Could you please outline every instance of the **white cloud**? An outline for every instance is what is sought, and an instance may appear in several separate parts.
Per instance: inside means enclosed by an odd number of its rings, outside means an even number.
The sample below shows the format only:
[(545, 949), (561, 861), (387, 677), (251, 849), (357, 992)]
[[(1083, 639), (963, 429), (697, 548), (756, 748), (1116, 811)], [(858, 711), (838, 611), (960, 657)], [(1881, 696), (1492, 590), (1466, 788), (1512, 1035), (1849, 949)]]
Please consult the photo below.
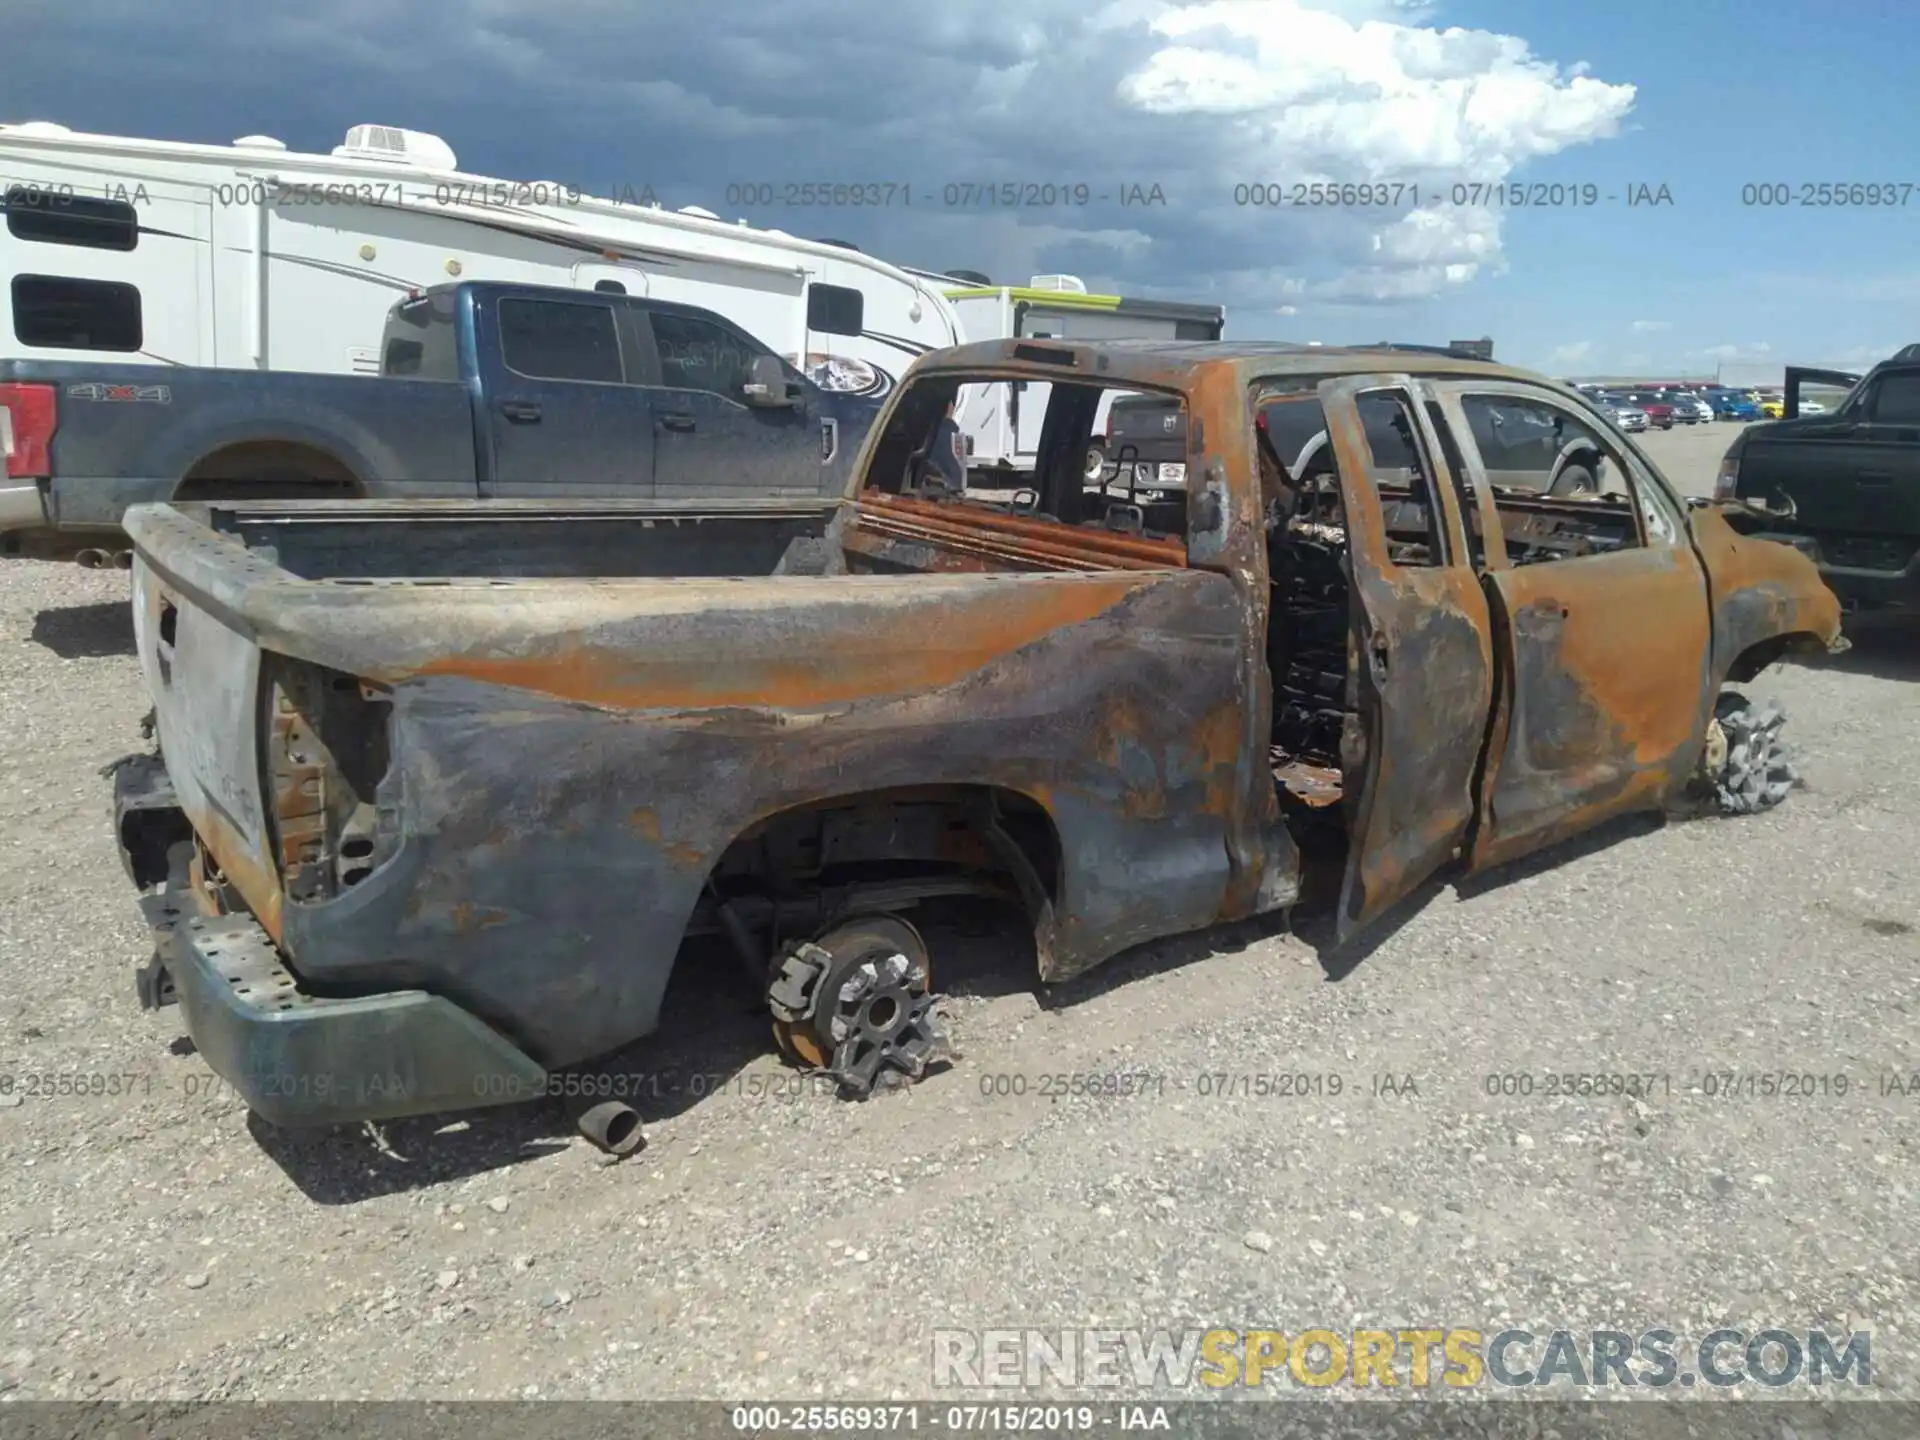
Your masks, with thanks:
[(1883, 344), (1870, 344), (1856, 345), (1825, 353), (1820, 360), (1807, 362), (1815, 368), (1828, 368), (1863, 371), (1892, 356), (1908, 342), (1890, 342)]
[(1649, 333), (1664, 332), (1672, 329), (1672, 322), (1663, 320), (1633, 320), (1630, 327), (1635, 333)]
[(1689, 356), (1722, 361), (1761, 361), (1773, 358), (1773, 348), (1768, 342), (1756, 342), (1720, 344), (1686, 351)]
[(1594, 360), (1598, 348), (1593, 340), (1581, 340), (1563, 344), (1550, 351), (1544, 364), (1547, 370), (1566, 370), (1590, 364)]
[[(1150, 27), (1163, 44), (1123, 78), (1118, 91), (1124, 102), (1150, 114), (1215, 121), (1214, 168), (1221, 189), (1256, 180), (1292, 182), (1406, 182), (1442, 192), (1452, 180), (1499, 181), (1530, 160), (1614, 135), (1634, 102), (1634, 86), (1607, 84), (1535, 57), (1520, 37), (1457, 28), (1421, 28), (1405, 6), (1311, 6), (1298, 0), (1202, 0), (1170, 7)], [(1330, 209), (1310, 218), (1337, 239), (1328, 247), (1343, 259), (1365, 243), (1372, 253), (1319, 283), (1318, 293), (1337, 298), (1384, 299), (1425, 297), (1501, 270), (1501, 216), (1491, 207), (1414, 206), (1403, 213)]]
[[(1453, 181), (1497, 182), (1528, 163), (1618, 134), (1637, 92), (1534, 54), (1523, 37), (1433, 23), (1431, 5), (1387, 0), (945, 0), (938, 6), (879, 6), (871, 0), (700, 0), (636, 7), (619, 0), (579, 0), (558, 8), (520, 0), (446, 0), (434, 7), (322, 0), (236, 26), (231, 0), (100, 0), (35, 16), (36, 63), (8, 79), (14, 108), (106, 112), (100, 96), (139, 95), (139, 133), (221, 140), (235, 133), (233, 113), (303, 149), (325, 147), (358, 120), (441, 132), (466, 164), (489, 174), (652, 189), (668, 203), (720, 208), (729, 182), (906, 180), (938, 195), (944, 182), (1083, 182), (1099, 193), (1136, 181), (1163, 185), (1169, 203), (1151, 208), (1046, 206), (1008, 212), (916, 204), (875, 213), (760, 210), (748, 218), (801, 234), (839, 234), (904, 263), (982, 268), (999, 277), (1062, 270), (1139, 294), (1157, 291), (1256, 309), (1307, 298), (1367, 302), (1427, 298), (1500, 273), (1506, 265), (1499, 209), (1432, 203)], [(1236, 183), (1373, 180), (1421, 187), (1373, 208), (1235, 206)], [(84, 74), (86, 95), (72, 100), (57, 77)]]

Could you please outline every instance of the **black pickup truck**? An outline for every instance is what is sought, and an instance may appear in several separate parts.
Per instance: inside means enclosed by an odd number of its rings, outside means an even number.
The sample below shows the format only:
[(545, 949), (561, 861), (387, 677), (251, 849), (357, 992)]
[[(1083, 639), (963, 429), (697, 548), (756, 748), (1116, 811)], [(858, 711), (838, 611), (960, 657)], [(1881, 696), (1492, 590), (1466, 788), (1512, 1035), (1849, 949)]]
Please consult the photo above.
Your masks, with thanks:
[[(1819, 564), (1823, 578), (1848, 610), (1913, 611), (1920, 608), (1920, 345), (1910, 345), (1861, 376), (1801, 367), (1787, 368), (1782, 419), (1749, 427), (1734, 439), (1721, 464), (1715, 498), (1751, 500), (1777, 514), (1764, 537), (1793, 545)], [(1802, 413), (1800, 389), (1808, 385), (1847, 388), (1846, 398), (1830, 412)]]
[(466, 282), (418, 291), (389, 312), (378, 377), (99, 363), (0, 361), (0, 553), (131, 559), (119, 523), (128, 506), (153, 501), (264, 498), (753, 498), (839, 494), (849, 458), (879, 408), (875, 400), (824, 392), (759, 341), (712, 311), (638, 297), (546, 286)]

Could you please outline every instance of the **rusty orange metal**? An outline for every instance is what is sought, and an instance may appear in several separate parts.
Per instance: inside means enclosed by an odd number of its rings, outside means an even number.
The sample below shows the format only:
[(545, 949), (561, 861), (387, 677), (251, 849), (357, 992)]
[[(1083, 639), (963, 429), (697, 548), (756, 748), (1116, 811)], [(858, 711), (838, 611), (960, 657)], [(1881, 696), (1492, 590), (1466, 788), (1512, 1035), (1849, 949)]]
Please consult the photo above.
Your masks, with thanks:
[[(1713, 509), (1694, 509), (1677, 544), (1655, 543), (1631, 503), (1495, 494), (1446, 387), (1519, 375), (1487, 361), (1243, 343), (1202, 346), (1059, 342), (1060, 364), (1020, 359), (1015, 345), (964, 346), (921, 359), (865, 440), (844, 494), (820, 503), (834, 570), (788, 570), (789, 512), (766, 568), (736, 576), (657, 569), (552, 579), (405, 578), (378, 589), (304, 578), (165, 512), (129, 514), (143, 564), (275, 663), (389, 687), (394, 754), (376, 806), (397, 848), (354, 895), (288, 900), (290, 878), (336, 858), (342, 754), (320, 753), (298, 721), (263, 705), (246, 734), (266, 754), (265, 847), (199, 801), (188, 818), (231, 884), (302, 970), (348, 993), (433, 981), (544, 1066), (604, 1053), (651, 1031), (674, 957), (698, 918), (731, 915), (715, 877), (736, 880), (776, 918), (798, 891), (880, 883), (821, 878), (836, 843), (861, 867), (930, 866), (1025, 905), (1043, 980), (1066, 980), (1134, 944), (1291, 905), (1300, 896), (1302, 836), (1343, 830), (1348, 852), (1340, 931), (1355, 934), (1456, 857), (1483, 870), (1630, 809), (1663, 805), (1693, 773), (1718, 687), (1791, 649), (1835, 642), (1839, 608), (1804, 556), (1739, 534)], [(1088, 516), (1082, 489), (1054, 515), (1017, 512), (970, 497), (936, 501), (878, 482), (887, 430), (920, 385), (985, 378), (1103, 386), (1173, 396), (1186, 412), (1189, 449), (1180, 533), (1152, 534), (1130, 500)], [(1258, 396), (1308, 394), (1324, 409), (1341, 525), (1269, 515), (1251, 421)], [(1381, 390), (1403, 397), (1422, 459), (1412, 482), (1378, 470), (1358, 402)], [(1330, 600), (1298, 632), (1275, 587), (1311, 546)], [(1288, 749), (1276, 739), (1292, 667), (1329, 743)], [(848, 818), (880, 802), (898, 820), (863, 828)], [(896, 837), (925, 822), (909, 862)], [(1571, 404), (1573, 392), (1520, 375)]]
[[(986, 665), (1052, 634), (1086, 624), (1126, 600), (1144, 582), (1119, 571), (1059, 578), (1042, 590), (940, 588), (934, 580), (911, 591), (876, 593), (845, 634), (784, 627), (777, 611), (764, 613), (765, 629), (722, 652), (707, 644), (686, 650), (625, 648), (576, 635), (557, 636), (524, 656), (473, 651), (435, 658), (415, 668), (414, 675), (463, 678), (615, 709), (695, 711), (737, 707), (803, 711), (847, 704), (885, 694), (913, 693), (952, 685)], [(793, 582), (833, 587), (854, 608), (845, 582), (826, 579)], [(726, 598), (715, 586), (714, 601)]]

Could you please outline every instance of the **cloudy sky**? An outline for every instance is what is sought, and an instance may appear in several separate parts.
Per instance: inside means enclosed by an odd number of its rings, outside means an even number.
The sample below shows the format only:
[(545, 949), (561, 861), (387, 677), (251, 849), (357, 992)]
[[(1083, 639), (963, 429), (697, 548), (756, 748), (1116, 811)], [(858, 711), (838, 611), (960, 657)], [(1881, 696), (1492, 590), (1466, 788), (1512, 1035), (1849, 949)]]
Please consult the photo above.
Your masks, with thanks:
[[(11, 0), (0, 120), (54, 120), (86, 131), (218, 142), (264, 131), (298, 149), (326, 151), (355, 122), (392, 124), (441, 134), (470, 173), (641, 191), (813, 236), (835, 236), (907, 265), (982, 270), (1003, 283), (1064, 270), (1099, 290), (1226, 304), (1229, 334), (1320, 341), (1494, 337), (1498, 356), (1563, 374), (1659, 370), (1710, 373), (1720, 358), (1865, 365), (1920, 337), (1920, 160), (1910, 124), (1920, 5), (1901, 0), (1837, 7), (1794, 0), (1607, 0), (940, 0), (303, 0), (298, 6), (239, 0)], [(1874, 209), (1746, 204), (1743, 186), (1906, 183), (1905, 206)], [(805, 209), (741, 205), (739, 186), (809, 182), (895, 186), (890, 206)], [(1371, 205), (1254, 205), (1310, 182), (1374, 186)], [(1010, 209), (966, 196), (1008, 183), (1055, 201)], [(1557, 206), (1486, 204), (1501, 183)]]

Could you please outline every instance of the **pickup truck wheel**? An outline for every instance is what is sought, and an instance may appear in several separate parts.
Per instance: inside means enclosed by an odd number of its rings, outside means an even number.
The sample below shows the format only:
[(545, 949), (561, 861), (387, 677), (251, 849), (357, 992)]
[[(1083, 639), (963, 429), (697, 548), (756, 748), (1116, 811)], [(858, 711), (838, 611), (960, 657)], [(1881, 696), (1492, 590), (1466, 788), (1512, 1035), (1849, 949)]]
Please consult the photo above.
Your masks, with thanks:
[(1583, 464), (1569, 464), (1564, 466), (1553, 482), (1550, 493), (1555, 496), (1565, 496), (1596, 493), (1598, 487), (1594, 471)]
[(1757, 706), (1735, 691), (1721, 694), (1709, 727), (1703, 765), (1704, 777), (1722, 814), (1754, 814), (1777, 806), (1792, 790), (1800, 778), (1777, 737), (1786, 717), (1776, 703)]
[(776, 1040), (784, 1054), (835, 1081), (844, 1097), (863, 1098), (890, 1081), (918, 1079), (930, 1065), (951, 1057), (951, 1047), (937, 1014), (925, 944), (914, 927), (896, 916), (870, 916), (844, 922), (818, 938), (787, 947), (776, 960), (767, 995)]

